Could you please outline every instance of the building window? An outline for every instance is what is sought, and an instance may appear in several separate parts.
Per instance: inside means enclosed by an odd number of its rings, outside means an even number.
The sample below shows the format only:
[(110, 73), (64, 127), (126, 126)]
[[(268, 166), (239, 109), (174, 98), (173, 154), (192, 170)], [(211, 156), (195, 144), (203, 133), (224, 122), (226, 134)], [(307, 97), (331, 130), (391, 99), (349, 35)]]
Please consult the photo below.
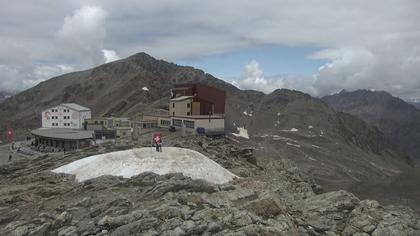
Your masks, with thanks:
[(173, 116), (175, 116), (175, 112), (173, 112)]
[(166, 120), (161, 120), (160, 122), (161, 126), (169, 126), (170, 125), (170, 121)]
[(187, 103), (187, 108), (190, 108), (190, 103)]
[(187, 112), (188, 117), (190, 114), (190, 112)]
[(182, 127), (182, 120), (177, 119), (173, 119), (173, 125), (178, 127)]
[(185, 127), (188, 128), (194, 129), (194, 123), (196, 122), (192, 121), (184, 120)]
[(172, 107), (175, 108), (175, 103), (172, 103)]

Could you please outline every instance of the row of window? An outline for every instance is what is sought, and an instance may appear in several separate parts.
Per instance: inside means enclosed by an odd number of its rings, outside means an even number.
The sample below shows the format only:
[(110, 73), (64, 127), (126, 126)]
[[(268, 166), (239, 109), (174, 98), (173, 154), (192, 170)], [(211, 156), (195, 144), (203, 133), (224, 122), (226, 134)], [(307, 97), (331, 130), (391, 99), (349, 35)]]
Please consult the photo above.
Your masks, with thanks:
[(171, 122), (167, 120), (160, 120), (160, 125), (163, 126), (170, 126)]
[[(51, 109), (51, 112), (57, 112), (60, 110), (56, 109)], [(70, 112), (70, 109), (63, 109), (63, 112)]]
[(185, 127), (188, 128), (194, 129), (194, 123), (196, 122), (192, 121), (184, 120)]
[(194, 129), (195, 127), (195, 122), (193, 121), (185, 120), (173, 119), (173, 125), (178, 127), (182, 127), (182, 123), (184, 123), (185, 127), (188, 128)]
[[(191, 104), (192, 103), (187, 103), (187, 108), (190, 108)], [(172, 103), (172, 107), (175, 108), (175, 103)]]
[[(68, 126), (68, 127), (72, 124), (68, 123), (65, 123), (62, 125), (67, 126)], [(58, 123), (52, 123), (52, 126), (57, 126), (60, 124)]]
[[(62, 118), (66, 119), (70, 119), (70, 116), (65, 116)], [(52, 119), (58, 119), (58, 116), (52, 116)]]

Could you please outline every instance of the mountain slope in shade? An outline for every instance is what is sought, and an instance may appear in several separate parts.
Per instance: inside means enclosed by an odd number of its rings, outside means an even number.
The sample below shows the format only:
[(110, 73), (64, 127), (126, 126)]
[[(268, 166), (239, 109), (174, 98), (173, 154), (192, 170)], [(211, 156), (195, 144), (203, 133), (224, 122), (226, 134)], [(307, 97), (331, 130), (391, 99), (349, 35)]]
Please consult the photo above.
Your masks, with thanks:
[(397, 144), (412, 157), (418, 159), (420, 158), (420, 110), (408, 103), (383, 91), (358, 90), (353, 92), (349, 92), (343, 91), (334, 95), (324, 97), (323, 100), (337, 110), (354, 115), (381, 130), (388, 139)]
[(408, 103), (414, 106), (418, 109), (420, 110), (420, 102), (410, 102)]
[(0, 90), (0, 103), (1, 103), (5, 100), (13, 95), (13, 94), (12, 92), (4, 91)]
[[(381, 132), (353, 116), (337, 112), (322, 101), (300, 92), (283, 89), (274, 91), (270, 94), (249, 90), (241, 90), (200, 70), (158, 60), (144, 53), (140, 53), (121, 60), (105, 64), (89, 70), (71, 73), (53, 78), (12, 97), (0, 105), (0, 123), (10, 120), (18, 137), (23, 137), (31, 129), (41, 126), (41, 110), (62, 103), (74, 102), (91, 108), (94, 116), (112, 115), (129, 117), (141, 113), (146, 113), (160, 109), (167, 109), (170, 90), (176, 83), (201, 83), (225, 90), (227, 95), (225, 124), (228, 135), (240, 145), (253, 147), (258, 158), (262, 161), (267, 157), (292, 160), (298, 164), (304, 172), (308, 173), (328, 190), (341, 189), (350, 189), (363, 183), (368, 187), (380, 183), (385, 185), (411, 168), (407, 156), (385, 138)], [(234, 136), (230, 133), (238, 133), (238, 129), (248, 132), (249, 139)], [(363, 197), (377, 198), (384, 195), (379, 191)], [(357, 194), (361, 194), (365, 191), (361, 189)]]

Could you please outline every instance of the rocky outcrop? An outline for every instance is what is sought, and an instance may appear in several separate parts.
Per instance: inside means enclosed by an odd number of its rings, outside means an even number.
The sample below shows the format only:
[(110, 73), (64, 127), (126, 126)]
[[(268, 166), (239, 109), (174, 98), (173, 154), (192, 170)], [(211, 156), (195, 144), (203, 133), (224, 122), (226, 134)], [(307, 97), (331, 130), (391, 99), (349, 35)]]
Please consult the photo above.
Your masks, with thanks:
[[(153, 173), (144, 173), (128, 179), (112, 176), (104, 176), (83, 182), (76, 182), (73, 177), (61, 174), (54, 174), (48, 171), (59, 163), (68, 162), (64, 157), (49, 156), (38, 159), (19, 162), (4, 166), (1, 174), (0, 193), (0, 235), (180, 235), (382, 235), (420, 235), (420, 219), (413, 211), (396, 207), (383, 207), (376, 201), (365, 200), (361, 201), (351, 193), (344, 191), (329, 192), (318, 194), (313, 191), (314, 184), (289, 161), (267, 159), (262, 162), (250, 162), (250, 152), (248, 147), (240, 147), (225, 139), (207, 140), (178, 139), (176, 145), (181, 146), (187, 145), (205, 154), (242, 178), (223, 185), (214, 185), (202, 180), (193, 180), (180, 174), (171, 174), (160, 176)], [(74, 160), (82, 157), (88, 153), (66, 157)]]

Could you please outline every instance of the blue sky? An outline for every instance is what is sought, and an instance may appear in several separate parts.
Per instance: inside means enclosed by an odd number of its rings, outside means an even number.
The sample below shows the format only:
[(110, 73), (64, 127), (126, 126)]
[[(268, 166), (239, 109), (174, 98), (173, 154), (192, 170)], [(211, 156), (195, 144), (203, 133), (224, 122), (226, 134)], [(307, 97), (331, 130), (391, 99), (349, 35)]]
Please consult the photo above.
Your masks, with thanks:
[(236, 77), (244, 74), (244, 66), (253, 60), (257, 61), (265, 76), (280, 75), (304, 75), (309, 76), (317, 73), (319, 67), (325, 64), (328, 61), (324, 59), (309, 59), (308, 56), (320, 50), (320, 48), (300, 47), (293, 47), (270, 45), (263, 46), (258, 46), (205, 57), (195, 60), (179, 60), (174, 62), (178, 64), (192, 66), (203, 70), (217, 77), (223, 78)]

